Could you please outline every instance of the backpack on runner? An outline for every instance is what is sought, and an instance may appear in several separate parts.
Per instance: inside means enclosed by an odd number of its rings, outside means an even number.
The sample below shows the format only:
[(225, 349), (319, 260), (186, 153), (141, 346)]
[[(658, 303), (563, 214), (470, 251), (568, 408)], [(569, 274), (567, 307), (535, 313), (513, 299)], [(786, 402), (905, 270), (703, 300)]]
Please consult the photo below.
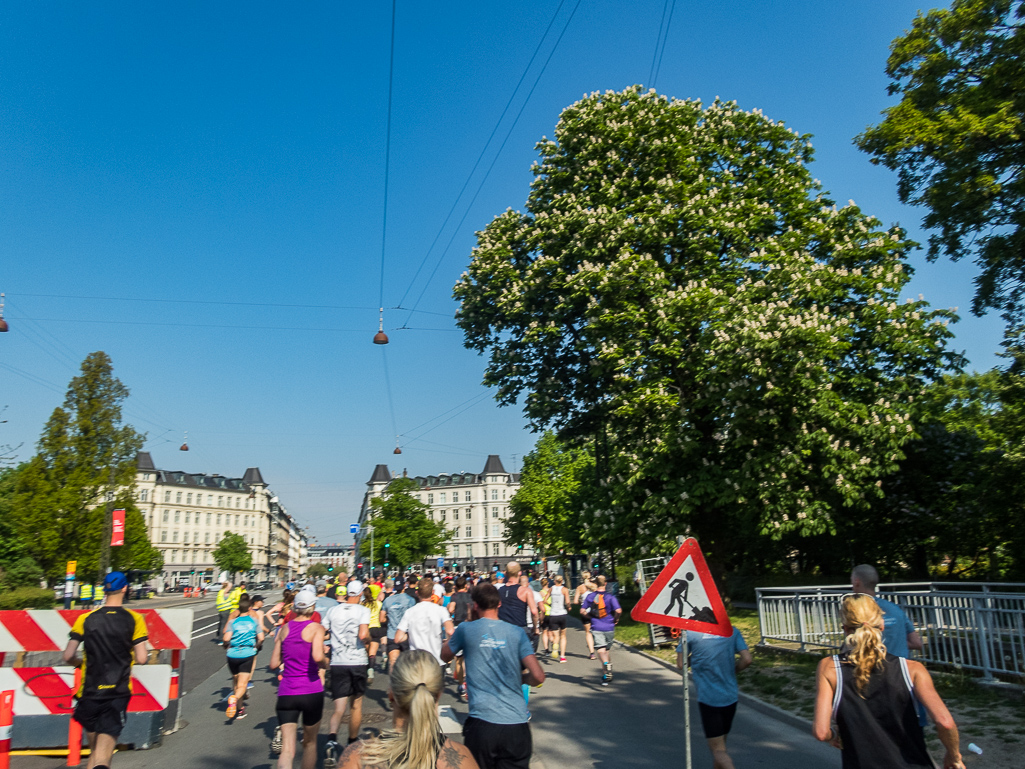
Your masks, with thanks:
[(592, 603), (589, 610), (589, 615), (593, 618), (605, 618), (608, 614), (605, 598), (605, 593), (599, 592), (595, 592), (593, 595)]

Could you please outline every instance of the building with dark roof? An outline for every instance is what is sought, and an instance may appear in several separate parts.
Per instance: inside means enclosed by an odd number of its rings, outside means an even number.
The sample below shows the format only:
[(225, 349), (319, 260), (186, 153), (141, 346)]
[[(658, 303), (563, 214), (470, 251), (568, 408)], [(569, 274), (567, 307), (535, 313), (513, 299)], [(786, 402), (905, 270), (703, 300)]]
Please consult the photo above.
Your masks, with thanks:
[(242, 577), (250, 581), (285, 582), (305, 571), (306, 535), (265, 482), (258, 467), (248, 468), (241, 477), (158, 469), (149, 451), (137, 454), (136, 492), (137, 504), (147, 523), (150, 540), (164, 555), (163, 582), (171, 585), (184, 584), (198, 585), (203, 581), (217, 581), (222, 577), (213, 561), (212, 552), (227, 531), (242, 536), (250, 547), (253, 563), (251, 571)]
[[(403, 469), (402, 477), (411, 477), (420, 487), (414, 495), (418, 500), (430, 506), (432, 519), (445, 525), (453, 535), (444, 552), (432, 555), (424, 565), (435, 566), (437, 558), (444, 557), (446, 564), (456, 564), (460, 568), (482, 569), (518, 556), (532, 556), (532, 549), (518, 551), (516, 547), (505, 544), (505, 527), (509, 512), (509, 502), (520, 486), (520, 474), (507, 471), (498, 455), (488, 455), (481, 472), (458, 472), (411, 476)], [(371, 499), (382, 494), (396, 476), (385, 464), (377, 464), (368, 482), (359, 519), (362, 532), (369, 521)]]

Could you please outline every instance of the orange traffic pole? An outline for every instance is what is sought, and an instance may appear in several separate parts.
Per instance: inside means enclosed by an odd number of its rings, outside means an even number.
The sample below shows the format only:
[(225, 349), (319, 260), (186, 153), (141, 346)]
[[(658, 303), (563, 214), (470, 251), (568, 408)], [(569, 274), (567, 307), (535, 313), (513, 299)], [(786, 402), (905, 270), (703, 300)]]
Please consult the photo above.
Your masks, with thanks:
[[(75, 720), (73, 714), (69, 721), (68, 740), (68, 753), (66, 765), (69, 767), (75, 767), (81, 764), (82, 725)], [(80, 667), (75, 670), (74, 685), (74, 692), (78, 691), (80, 687), (82, 679), (82, 672)]]
[(10, 769), (10, 753), (12, 737), (13, 715), (13, 701), (15, 692), (11, 690), (0, 692), (0, 769)]

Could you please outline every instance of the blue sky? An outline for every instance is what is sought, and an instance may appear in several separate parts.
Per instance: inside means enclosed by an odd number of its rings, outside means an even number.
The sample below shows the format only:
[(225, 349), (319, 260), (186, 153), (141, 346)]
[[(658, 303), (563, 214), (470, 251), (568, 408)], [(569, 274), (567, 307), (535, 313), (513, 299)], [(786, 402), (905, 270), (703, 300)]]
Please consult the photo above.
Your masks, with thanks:
[[(12, 331), (0, 337), (0, 406), (7, 405), (0, 443), (22, 443), (25, 459), (82, 357), (105, 349), (131, 393), (125, 417), (148, 435), (148, 448), (161, 468), (235, 475), (257, 465), (288, 507), (322, 542), (344, 541), (375, 463), (418, 474), (481, 469), (488, 453), (500, 453), (511, 470), (535, 440), (516, 409), (498, 409), (480, 383), (484, 361), (461, 346), (450, 289), (467, 263), (475, 232), (506, 207), (523, 207), (537, 139), (551, 134), (561, 109), (593, 90), (618, 89), (649, 81), (665, 0), (398, 3), (384, 305), (416, 307), (419, 313), (385, 312), (390, 346), (374, 347), (380, 271), (391, 3), (370, 3), (54, 3), (7, 3), (0, 10), (0, 278)], [(729, 98), (816, 137), (815, 175), (839, 202), (851, 199), (886, 223), (900, 222), (921, 242), (921, 212), (898, 204), (893, 173), (871, 165), (850, 141), (890, 103), (883, 70), (890, 41), (909, 26), (920, 4), (893, 0), (840, 3), (738, 1), (713, 3), (676, 2), (655, 86), (675, 97)], [(927, 264), (919, 253), (909, 296), (921, 293), (935, 306), (962, 308), (955, 345), (981, 370), (996, 365), (1002, 326), (997, 317), (971, 317), (972, 264)], [(553, 16), (553, 28), (502, 124), (498, 119)], [(499, 129), (459, 205), (456, 198), (496, 124)], [(403, 455), (394, 456), (395, 433), (403, 433)], [(390, 376), (394, 424), (385, 379), (385, 355)], [(555, 49), (529, 100), (525, 96)], [(186, 430), (191, 452), (177, 452)]]

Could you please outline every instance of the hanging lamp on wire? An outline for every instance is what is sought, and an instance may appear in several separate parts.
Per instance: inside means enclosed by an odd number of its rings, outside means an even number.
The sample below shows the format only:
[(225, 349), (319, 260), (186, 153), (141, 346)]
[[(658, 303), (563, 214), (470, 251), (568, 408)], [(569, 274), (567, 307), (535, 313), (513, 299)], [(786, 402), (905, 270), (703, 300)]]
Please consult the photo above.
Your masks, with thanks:
[(4, 320), (3, 315), (4, 301), (5, 295), (2, 293), (0, 293), (0, 332), (9, 332), (9, 326), (6, 320)]
[(179, 451), (189, 451), (189, 447), (187, 443), (187, 431), (185, 431), (184, 436), (183, 443), (180, 447)]
[(388, 336), (383, 332), (383, 306), (379, 311), (379, 330), (375, 335), (373, 339), (373, 343), (379, 345), (387, 345), (389, 342)]
[(402, 454), (402, 450), (400, 446), (399, 440), (399, 436), (396, 436), (396, 446), (393, 452), (393, 454), (399, 455)]

